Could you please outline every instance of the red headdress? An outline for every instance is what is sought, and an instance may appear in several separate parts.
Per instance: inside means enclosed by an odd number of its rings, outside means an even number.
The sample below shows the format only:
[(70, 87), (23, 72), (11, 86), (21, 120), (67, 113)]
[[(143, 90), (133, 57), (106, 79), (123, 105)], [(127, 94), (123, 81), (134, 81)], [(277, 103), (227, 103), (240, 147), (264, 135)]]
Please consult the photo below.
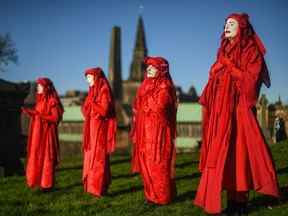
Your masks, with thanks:
[(156, 77), (170, 76), (169, 73), (169, 64), (167, 60), (161, 57), (146, 57), (143, 63), (147, 66), (151, 65), (155, 67), (158, 71), (157, 72)]
[(91, 87), (89, 87), (89, 94), (93, 94), (93, 97), (97, 97), (97, 93), (98, 94), (101, 87), (106, 84), (109, 86), (108, 82), (106, 78), (102, 69), (103, 68), (97, 67), (95, 68), (90, 68), (85, 71), (85, 76), (89, 75), (87, 74), (93, 75), (94, 79), (94, 85)]
[[(154, 88), (157, 87), (159, 83), (165, 80), (166, 82), (169, 86), (174, 88), (173, 82), (169, 72), (169, 64), (167, 60), (162, 57), (153, 57), (149, 56), (144, 59), (143, 63), (146, 67), (146, 68), (150, 65), (151, 65), (157, 69), (157, 72), (153, 78), (147, 77), (147, 72), (145, 71), (144, 79), (145, 78), (144, 83), (146, 79), (152, 79), (157, 81), (155, 82), (154, 83)], [(151, 87), (150, 90), (152, 90)]]
[(36, 99), (36, 101), (39, 101), (43, 99), (47, 100), (52, 102), (52, 104), (48, 104), (48, 105), (46, 108), (48, 111), (49, 105), (56, 105), (55, 104), (55, 103), (59, 105), (60, 113), (63, 114), (64, 110), (63, 106), (61, 102), (58, 94), (54, 86), (52, 81), (49, 78), (45, 77), (39, 77), (36, 81), (36, 83), (42, 85), (43, 87), (43, 93), (41, 94), (37, 94)]
[[(232, 13), (226, 18), (226, 22), (229, 18), (231, 18), (235, 19), (238, 23), (239, 25), (239, 29), (237, 35), (235, 39), (235, 46), (238, 46), (239, 51), (238, 54), (237, 59), (240, 60), (241, 51), (245, 48), (245, 46), (249, 44), (250, 43), (254, 43), (257, 47), (262, 56), (264, 61), (261, 76), (261, 78), (264, 83), (267, 87), (270, 87), (270, 78), (268, 69), (266, 64), (264, 58), (266, 51), (264, 44), (254, 30), (249, 20), (249, 15), (245, 13)], [(225, 48), (225, 47), (229, 41), (227, 38), (225, 38), (224, 32), (222, 35), (221, 47), (220, 47), (218, 55), (222, 53)]]

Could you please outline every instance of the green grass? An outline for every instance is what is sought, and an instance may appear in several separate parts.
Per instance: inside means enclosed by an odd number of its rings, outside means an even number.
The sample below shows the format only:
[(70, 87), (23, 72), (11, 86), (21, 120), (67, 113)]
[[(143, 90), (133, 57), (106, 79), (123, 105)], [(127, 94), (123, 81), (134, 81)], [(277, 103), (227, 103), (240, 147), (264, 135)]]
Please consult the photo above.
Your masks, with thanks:
[[(182, 154), (177, 156), (177, 182), (178, 196), (170, 205), (164, 206), (151, 206), (143, 205), (144, 201), (142, 184), (139, 175), (130, 175), (130, 160), (128, 155), (114, 155), (111, 160), (112, 166), (112, 184), (109, 191), (109, 195), (99, 199), (83, 192), (81, 181), (81, 167), (82, 161), (81, 157), (64, 158), (56, 173), (56, 184), (55, 188), (52, 192), (44, 193), (38, 190), (32, 190), (26, 187), (24, 176), (17, 176), (2, 178), (0, 180), (0, 215), (10, 216), (15, 215), (58, 215), (71, 216), (92, 215), (97, 216), (114, 215), (155, 215), (159, 216), (164, 215), (205, 215), (202, 210), (196, 207), (192, 203), (200, 176), (197, 169), (198, 163), (198, 153), (192, 153), (190, 154)], [(288, 141), (272, 146), (272, 152), (276, 163), (282, 195), (281, 199), (276, 201), (272, 201), (268, 198), (253, 192), (250, 193), (250, 215), (288, 215)], [(267, 203), (272, 204), (272, 210), (267, 208)]]

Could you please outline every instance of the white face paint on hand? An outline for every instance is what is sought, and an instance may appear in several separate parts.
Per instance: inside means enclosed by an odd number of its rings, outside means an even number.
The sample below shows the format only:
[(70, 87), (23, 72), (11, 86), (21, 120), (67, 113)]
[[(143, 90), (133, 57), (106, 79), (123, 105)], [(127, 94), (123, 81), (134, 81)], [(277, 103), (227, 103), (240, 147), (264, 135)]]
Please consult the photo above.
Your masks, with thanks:
[(86, 77), (87, 83), (88, 81), (89, 86), (93, 86), (94, 84), (94, 76), (90, 74), (89, 73)]
[(232, 18), (228, 18), (226, 22), (224, 31), (225, 37), (231, 39), (235, 37), (237, 35), (239, 27), (239, 24), (237, 20)]
[(38, 83), (37, 86), (37, 94), (42, 94), (44, 90), (44, 89), (43, 85), (42, 85)]
[(155, 66), (149, 65), (147, 68), (147, 76), (148, 78), (152, 78), (156, 76), (158, 70), (156, 69), (158, 68), (153, 67)]

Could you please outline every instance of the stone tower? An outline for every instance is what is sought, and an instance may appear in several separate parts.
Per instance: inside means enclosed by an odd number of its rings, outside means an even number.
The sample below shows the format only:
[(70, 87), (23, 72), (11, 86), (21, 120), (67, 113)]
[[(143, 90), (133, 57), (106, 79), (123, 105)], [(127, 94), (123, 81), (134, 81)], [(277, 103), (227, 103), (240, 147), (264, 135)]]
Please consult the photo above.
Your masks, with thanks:
[(108, 77), (109, 81), (115, 100), (115, 106), (117, 122), (118, 126), (122, 126), (120, 127), (127, 126), (129, 123), (129, 118), (122, 105), (123, 101), (123, 93), (122, 80), (121, 59), (121, 31), (120, 27), (116, 26), (112, 27), (111, 43), (109, 61), (109, 66)]
[(143, 60), (147, 55), (147, 51), (145, 35), (143, 20), (141, 16), (139, 16), (138, 21), (135, 46), (133, 53), (133, 59), (130, 68), (130, 73), (129, 80), (141, 82), (142, 81), (144, 77), (142, 64)]
[(111, 42), (110, 52), (109, 61), (109, 66), (108, 77), (109, 81), (115, 100), (122, 101), (122, 81), (121, 60), (121, 31), (120, 27), (116, 26), (115, 25), (112, 29)]

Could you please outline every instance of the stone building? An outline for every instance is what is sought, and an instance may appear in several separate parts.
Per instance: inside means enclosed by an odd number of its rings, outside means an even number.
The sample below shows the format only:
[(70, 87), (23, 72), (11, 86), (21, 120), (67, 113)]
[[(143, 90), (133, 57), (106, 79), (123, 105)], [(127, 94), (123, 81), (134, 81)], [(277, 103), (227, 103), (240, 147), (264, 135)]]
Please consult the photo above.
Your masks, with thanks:
[(197, 94), (196, 88), (193, 86), (190, 87), (187, 93), (183, 92), (181, 87), (180, 86), (176, 86), (176, 92), (178, 100), (179, 103), (190, 102), (190, 103), (193, 102), (198, 102), (199, 98)]
[(185, 102), (179, 104), (177, 112), (177, 137), (176, 142), (177, 152), (182, 152), (191, 151), (198, 148), (201, 141), (202, 131), (202, 109), (200, 104), (198, 103), (192, 102)]

